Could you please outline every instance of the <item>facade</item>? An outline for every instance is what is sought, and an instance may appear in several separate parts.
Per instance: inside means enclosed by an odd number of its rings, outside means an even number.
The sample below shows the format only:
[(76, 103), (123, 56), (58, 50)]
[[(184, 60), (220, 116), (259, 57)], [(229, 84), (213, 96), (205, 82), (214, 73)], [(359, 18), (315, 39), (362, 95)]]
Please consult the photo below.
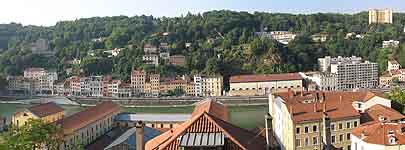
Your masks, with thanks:
[(397, 70), (401, 69), (401, 65), (395, 60), (389, 60), (388, 62), (387, 71), (396, 70)]
[(121, 98), (125, 98), (132, 97), (132, 88), (130, 84), (124, 83), (122, 83), (118, 85), (117, 94), (115, 94), (115, 96)]
[(300, 74), (296, 73), (288, 73), (284, 74), (274, 74), (252, 75), (238, 75), (230, 77), (230, 89), (229, 96), (244, 96), (265, 95), (270, 93), (273, 91), (279, 91), (277, 92), (287, 91), (288, 89), (292, 89), (296, 91), (301, 91), (303, 87), (303, 78)]
[[(229, 118), (227, 108), (226, 106), (218, 102), (211, 100), (206, 100), (199, 103), (194, 110), (190, 119), (179, 125), (147, 142), (144, 148), (148, 150), (167, 149), (176, 150), (180, 149), (187, 150), (203, 149), (238, 150), (262, 150), (266, 149), (266, 141), (264, 137), (259, 134), (254, 133), (236, 126), (228, 122)], [(210, 141), (206, 140), (208, 137), (212, 137)]]
[(24, 77), (30, 79), (38, 79), (42, 76), (46, 75), (46, 71), (47, 72), (44, 68), (28, 68), (24, 70)]
[(184, 91), (186, 96), (193, 96), (195, 95), (194, 90), (194, 84), (191, 82), (187, 80), (179, 79), (175, 79), (177, 80), (172, 80), (164, 82), (161, 85), (160, 93), (168, 93), (168, 91), (173, 91), (177, 89), (180, 89)]
[(58, 78), (57, 72), (53, 71), (49, 71), (44, 69), (45, 68), (28, 68), (24, 70), (24, 78), (31, 80), (36, 83), (32, 86), (32, 90), (33, 92), (43, 94), (41, 93), (45, 92), (45, 94), (54, 94), (54, 89), (55, 89), (54, 85)]
[(272, 94), (269, 95), (269, 115), (273, 118), (271, 126), (277, 141), (281, 145), (281, 149), (291, 150), (310, 149), (316, 149), (320, 150), (326, 147), (347, 150), (351, 148), (351, 133), (354, 128), (360, 126), (362, 115), (368, 115), (366, 110), (376, 105), (381, 105), (387, 107), (391, 107), (391, 101), (382, 97), (377, 94), (368, 91), (358, 92), (319, 92), (317, 91), (305, 93), (306, 92), (296, 93), (291, 91), (282, 93)]
[(158, 53), (158, 48), (157, 47), (150, 44), (145, 44), (144, 47), (144, 52), (148, 54), (151, 53)]
[(151, 94), (149, 95), (153, 97), (158, 97), (160, 92), (160, 74), (153, 74), (149, 75), (149, 81), (151, 86), (150, 86), (151, 88), (150, 93), (147, 95)]
[(391, 40), (387, 41), (383, 41), (382, 46), (384, 48), (395, 48), (399, 47), (400, 42), (395, 40)]
[(195, 96), (222, 96), (223, 86), (223, 77), (221, 76), (209, 76), (195, 75), (194, 78), (194, 90)]
[(159, 55), (155, 54), (147, 54), (143, 56), (143, 61), (147, 64), (149, 64), (157, 66), (159, 65)]
[(22, 76), (7, 76), (7, 80), (6, 78), (8, 84), (7, 89), (12, 93), (23, 93), (28, 95), (32, 95), (35, 94), (35, 87), (38, 87), (38, 83), (39, 84), (36, 80), (25, 78)]
[(131, 84), (133, 88), (134, 92), (135, 95), (139, 95), (143, 93), (144, 93), (146, 78), (146, 72), (142, 70), (133, 70), (131, 74)]
[(338, 89), (337, 80), (337, 74), (329, 73), (320, 73), (313, 76), (318, 79), (319, 79), (319, 90), (326, 91), (331, 91), (336, 90)]
[(313, 41), (318, 42), (325, 42), (328, 38), (329, 35), (326, 33), (318, 33), (316, 34), (315, 34), (311, 36)]
[(169, 60), (170, 58), (170, 53), (168, 52), (160, 52), (159, 55), (160, 58), (164, 60)]
[(181, 55), (172, 55), (174, 56), (170, 56), (169, 60), (169, 64), (176, 66), (185, 66), (186, 64), (186, 60), (185, 56)]
[(90, 107), (85, 110), (72, 115), (57, 122), (63, 129), (63, 143), (60, 147), (61, 150), (67, 150), (71, 149), (78, 144), (87, 145), (93, 142), (99, 137), (103, 135), (112, 129), (113, 125), (114, 125), (113, 120), (116, 115), (120, 113), (120, 106), (110, 101), (105, 101), (96, 106)]
[(342, 57), (332, 58), (328, 56), (327, 57), (318, 59), (319, 64), (321, 72), (328, 72), (334, 74), (336, 74), (337, 78), (337, 90), (347, 90), (361, 88), (375, 88), (378, 84), (378, 64), (373, 62), (366, 61), (362, 62), (362, 58), (353, 56), (351, 57)]
[(52, 123), (57, 121), (63, 119), (64, 115), (64, 109), (60, 107), (56, 104), (52, 102), (48, 102), (50, 103), (41, 104), (28, 108), (14, 114), (12, 118), (12, 124), (17, 127), (20, 127), (26, 124), (29, 119), (40, 119), (45, 123)]
[(296, 35), (296, 34), (293, 33), (288, 31), (273, 31), (269, 32), (256, 32), (255, 34), (260, 37), (265, 38), (273, 39), (278, 41), (279, 42), (283, 44), (287, 44), (291, 41), (295, 39)]
[(390, 9), (380, 9), (382, 10), (376, 9), (370, 9), (369, 12), (369, 24), (392, 24), (393, 22), (393, 18), (392, 14), (394, 12)]

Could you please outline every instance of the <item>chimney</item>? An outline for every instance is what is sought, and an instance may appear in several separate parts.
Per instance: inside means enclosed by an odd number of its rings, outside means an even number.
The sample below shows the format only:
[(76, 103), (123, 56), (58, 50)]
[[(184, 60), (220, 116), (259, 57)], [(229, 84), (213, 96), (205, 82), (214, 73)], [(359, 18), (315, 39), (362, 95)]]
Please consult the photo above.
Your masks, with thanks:
[(270, 140), (271, 139), (272, 127), (272, 118), (270, 114), (268, 114), (270, 113), (266, 114), (265, 118), (266, 134), (266, 145), (268, 150), (269, 150), (273, 147), (271, 147), (272, 144)]
[(327, 102), (323, 103), (323, 110), (322, 108), (323, 113), (326, 113), (326, 103)]
[(316, 112), (317, 112), (317, 104), (318, 103), (314, 102), (313, 107), (313, 111)]
[(340, 95), (339, 99), (340, 105), (342, 102), (342, 95)]
[(301, 96), (304, 96), (304, 87), (301, 87)]
[(294, 95), (294, 94), (291, 90), (291, 88), (288, 88), (288, 96), (290, 100)]
[(325, 98), (325, 94), (326, 93), (322, 92), (321, 91), (320, 100), (321, 103), (325, 101), (326, 99)]
[(135, 138), (136, 140), (135, 142), (136, 146), (136, 150), (144, 150), (145, 145), (144, 138), (144, 128), (145, 124), (141, 121), (140, 121), (136, 123), (136, 134)]

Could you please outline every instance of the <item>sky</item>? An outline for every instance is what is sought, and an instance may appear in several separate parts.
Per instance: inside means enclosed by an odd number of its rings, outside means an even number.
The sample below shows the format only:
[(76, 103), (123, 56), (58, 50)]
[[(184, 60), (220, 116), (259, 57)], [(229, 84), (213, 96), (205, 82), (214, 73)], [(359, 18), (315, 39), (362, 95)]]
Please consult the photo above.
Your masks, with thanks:
[(391, 8), (396, 12), (405, 12), (405, 0), (1, 0), (0, 5), (0, 23), (8, 23), (12, 22), (21, 23), (24, 25), (35, 25), (50, 26), (55, 25), (57, 21), (72, 20), (82, 18), (125, 15), (125, 16), (144, 15), (151, 15), (159, 17), (165, 16), (169, 17), (180, 16), (189, 12), (194, 13), (200, 13), (212, 10), (228, 10), (253, 12), (257, 11), (264, 12), (301, 13), (335, 12), (346, 13), (356, 13), (361, 11), (365, 11), (371, 8)]

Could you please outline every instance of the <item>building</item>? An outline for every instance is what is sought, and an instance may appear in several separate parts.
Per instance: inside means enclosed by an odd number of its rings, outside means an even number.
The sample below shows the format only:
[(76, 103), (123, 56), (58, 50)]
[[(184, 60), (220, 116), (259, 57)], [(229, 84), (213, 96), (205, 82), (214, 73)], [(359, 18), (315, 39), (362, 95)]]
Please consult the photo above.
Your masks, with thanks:
[(401, 68), (401, 64), (397, 62), (398, 61), (391, 59), (393, 60), (389, 60), (388, 62), (387, 71), (396, 70), (402, 69)]
[(94, 142), (86, 147), (85, 149), (88, 150), (144, 150), (144, 146), (146, 142), (161, 134), (159, 130), (144, 126), (143, 122), (137, 122), (137, 125), (134, 127), (116, 127), (112, 129), (112, 130), (100, 137)]
[(24, 70), (24, 78), (26, 78), (38, 82), (38, 84), (35, 84), (33, 90), (40, 93), (45, 92), (53, 94), (54, 90), (54, 82), (58, 80), (58, 76), (56, 71), (50, 71), (46, 70), (43, 68), (28, 68)]
[(191, 118), (191, 114), (136, 114), (122, 113), (115, 118), (115, 121), (118, 127), (135, 127), (138, 122), (143, 122), (147, 128), (148, 127), (158, 129), (164, 131), (170, 130), (172, 128), (176, 127)]
[(186, 60), (185, 56), (181, 55), (172, 55), (174, 56), (170, 56), (169, 60), (169, 64), (176, 66), (185, 66), (186, 64)]
[(155, 54), (147, 54), (143, 56), (143, 61), (147, 64), (149, 64), (157, 66), (159, 65), (159, 55)]
[(209, 76), (195, 75), (194, 78), (194, 90), (195, 96), (222, 96), (223, 86), (223, 77), (221, 76)]
[(134, 92), (135, 95), (139, 95), (144, 93), (146, 78), (146, 72), (142, 70), (133, 70), (131, 74), (131, 84), (133, 88)]
[(36, 80), (25, 78), (22, 76), (7, 76), (7, 78), (6, 79), (8, 84), (7, 89), (10, 93), (17, 94), (34, 95), (35, 93), (35, 87), (38, 87), (39, 82)]
[(320, 74), (316, 74), (313, 76), (319, 80), (318, 87), (319, 85), (319, 90), (326, 91), (331, 91), (336, 90), (338, 89), (337, 74), (331, 73), (318, 73)]
[(24, 76), (25, 78), (34, 79), (38, 79), (42, 76), (46, 75), (46, 71), (47, 72), (44, 68), (28, 68), (24, 70)]
[(151, 86), (150, 87), (151, 91), (150, 89), (150, 93), (147, 94), (153, 97), (158, 97), (160, 92), (160, 74), (152, 74), (150, 75), (149, 76), (149, 82)]
[(405, 148), (405, 123), (395, 123), (387, 121), (378, 121), (369, 123), (353, 129), (351, 136), (351, 150), (366, 150), (370, 149), (377, 150), (397, 150)]
[(126, 83), (122, 83), (118, 85), (118, 90), (117, 94), (115, 94), (116, 97), (121, 98), (127, 98), (132, 97), (132, 88), (130, 84)]
[(149, 44), (145, 44), (144, 47), (144, 51), (146, 54), (157, 53), (158, 53), (158, 48), (156, 46)]
[(392, 24), (393, 22), (393, 13), (392, 9), (370, 9), (369, 12), (369, 24)]
[(91, 143), (112, 129), (114, 124), (114, 119), (116, 115), (120, 113), (120, 106), (110, 101), (105, 101), (93, 107), (90, 107), (85, 110), (72, 115), (57, 122), (63, 130), (63, 143), (59, 149), (66, 150), (71, 149), (75, 145), (79, 144), (83, 145), (87, 145)]
[(330, 34), (324, 33), (318, 33), (311, 36), (311, 37), (313, 41), (318, 42), (325, 42), (327, 39), (329, 35)]
[(264, 95), (270, 93), (273, 91), (279, 91), (277, 92), (287, 91), (288, 89), (292, 89), (296, 91), (301, 91), (303, 87), (303, 77), (298, 73), (288, 73), (284, 74), (273, 74), (251, 75), (241, 75), (231, 76), (229, 81), (230, 85), (230, 89), (229, 94), (231, 96), (243, 96)]
[(336, 58), (331, 58), (329, 55), (324, 58), (319, 58), (318, 60), (320, 68), (320, 71), (325, 72), (336, 74), (337, 78), (337, 90), (346, 90), (362, 88), (375, 88), (378, 84), (378, 64), (373, 62), (366, 61), (362, 62), (362, 58), (354, 56), (350, 57), (342, 57), (340, 56)]
[(383, 41), (382, 43), (382, 47), (385, 48), (395, 48), (399, 47), (400, 42), (395, 40), (390, 40), (388, 41)]
[(281, 149), (291, 150), (312, 149), (336, 148), (346, 150), (351, 149), (351, 142), (350, 135), (353, 129), (360, 125), (362, 116), (367, 114), (369, 109), (376, 105), (381, 105), (387, 107), (391, 107), (391, 100), (385, 99), (378, 93), (374, 93), (369, 91), (353, 92), (342, 92), (337, 91), (321, 92), (317, 91), (296, 93), (289, 91), (290, 92), (278, 93), (269, 95), (269, 115), (273, 118), (271, 126), (278, 143), (280, 143)]
[(273, 31), (269, 32), (256, 32), (255, 34), (260, 37), (263, 38), (267, 38), (276, 40), (281, 43), (283, 44), (287, 44), (291, 41), (295, 39), (296, 35), (296, 34), (293, 33), (288, 31)]
[(52, 102), (48, 102), (50, 103), (41, 104), (30, 107), (21, 111), (15, 113), (12, 118), (12, 124), (16, 126), (16, 127), (20, 127), (26, 124), (29, 119), (40, 119), (45, 123), (52, 123), (62, 119), (64, 116), (64, 109)]
[[(199, 102), (193, 112), (190, 119), (179, 125), (147, 142), (144, 149), (150, 150), (167, 149), (174, 150), (183, 149), (187, 150), (192, 149), (210, 149), (233, 150), (262, 150), (266, 149), (266, 141), (264, 137), (259, 134), (254, 133), (236, 126), (228, 122), (229, 118), (227, 108), (225, 105), (213, 100), (207, 100)], [(212, 140), (207, 140), (210, 136)]]
[(164, 60), (169, 60), (170, 58), (170, 53), (168, 52), (160, 52), (159, 55), (160, 58)]

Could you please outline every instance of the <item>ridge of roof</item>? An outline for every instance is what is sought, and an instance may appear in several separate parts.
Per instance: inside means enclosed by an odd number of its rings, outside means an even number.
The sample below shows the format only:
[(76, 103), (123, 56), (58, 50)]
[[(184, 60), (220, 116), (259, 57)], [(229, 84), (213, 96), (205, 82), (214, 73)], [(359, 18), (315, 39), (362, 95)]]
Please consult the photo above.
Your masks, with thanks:
[(28, 108), (26, 109), (35, 115), (41, 118), (42, 117), (57, 113), (64, 111), (64, 109), (56, 104), (57, 103), (51, 102), (46, 103), (37, 105)]

